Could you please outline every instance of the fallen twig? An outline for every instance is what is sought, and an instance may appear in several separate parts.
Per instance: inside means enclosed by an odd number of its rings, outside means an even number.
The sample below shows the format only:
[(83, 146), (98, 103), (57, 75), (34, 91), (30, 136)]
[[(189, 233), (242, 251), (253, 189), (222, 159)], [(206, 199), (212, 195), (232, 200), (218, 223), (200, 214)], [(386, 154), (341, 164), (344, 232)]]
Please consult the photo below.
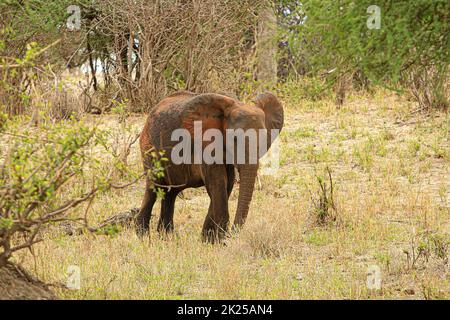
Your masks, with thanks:
[(64, 229), (65, 235), (80, 235), (86, 232), (86, 231), (94, 233), (102, 232), (105, 227), (110, 226), (118, 226), (116, 225), (125, 226), (130, 226), (139, 212), (139, 208), (134, 208), (127, 211), (119, 213), (103, 221), (95, 227), (91, 227), (84, 225), (80, 227), (75, 227), (67, 221), (63, 222), (61, 225)]

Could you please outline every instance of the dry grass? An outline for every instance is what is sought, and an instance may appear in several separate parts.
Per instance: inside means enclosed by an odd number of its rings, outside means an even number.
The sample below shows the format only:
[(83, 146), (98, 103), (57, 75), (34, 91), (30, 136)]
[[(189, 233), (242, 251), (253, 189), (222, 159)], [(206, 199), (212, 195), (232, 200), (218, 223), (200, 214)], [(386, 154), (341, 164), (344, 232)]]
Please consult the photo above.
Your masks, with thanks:
[[(191, 189), (176, 203), (175, 222), (176, 231), (173, 237), (161, 239), (154, 230), (157, 219), (153, 218), (151, 240), (140, 241), (131, 229), (125, 229), (113, 236), (87, 235), (69, 237), (58, 234), (47, 234), (48, 240), (35, 246), (34, 257), (28, 252), (19, 253), (15, 258), (46, 282), (65, 282), (68, 265), (78, 265), (81, 270), (81, 290), (56, 289), (60, 297), (70, 299), (232, 299), (236, 298), (259, 299), (317, 299), (416, 298), (423, 299), (450, 298), (449, 244), (450, 240), (450, 160), (448, 115), (442, 113), (429, 115), (411, 114), (412, 107), (406, 101), (380, 91), (374, 96), (352, 96), (340, 110), (336, 110), (331, 101), (289, 103), (285, 98), (287, 111), (286, 128), (282, 136), (281, 168), (276, 175), (261, 177), (261, 188), (255, 192), (247, 224), (240, 235), (229, 240), (227, 246), (204, 245), (200, 240), (200, 230), (206, 214), (209, 199), (203, 189)], [(311, 194), (318, 191), (316, 175), (323, 174), (325, 166), (329, 166), (333, 175), (336, 218), (325, 225), (316, 225)], [(99, 220), (140, 205), (144, 185), (137, 185), (96, 200), (92, 208), (92, 220)], [(379, 265), (382, 273), (382, 291), (372, 292), (366, 288), (366, 272), (370, 265)], [(134, 148), (130, 163), (139, 167), (138, 149)], [(131, 118), (134, 127), (141, 128), (145, 116)], [(116, 119), (111, 116), (102, 116), (104, 125), (116, 125)], [(236, 186), (231, 199), (232, 212), (236, 206), (237, 190)], [(160, 212), (157, 205), (153, 213)]]

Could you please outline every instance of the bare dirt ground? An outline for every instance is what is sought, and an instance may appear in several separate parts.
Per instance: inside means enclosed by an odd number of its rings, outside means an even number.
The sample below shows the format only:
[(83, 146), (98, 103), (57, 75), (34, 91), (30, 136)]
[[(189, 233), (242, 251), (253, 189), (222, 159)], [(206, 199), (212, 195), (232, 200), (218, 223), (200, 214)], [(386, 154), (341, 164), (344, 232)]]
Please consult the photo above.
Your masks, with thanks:
[(31, 276), (25, 271), (19, 267), (10, 264), (5, 267), (0, 269), (0, 300), (42, 300), (52, 300), (56, 298), (55, 294), (44, 284)]
[[(280, 169), (274, 174), (260, 177), (244, 230), (237, 236), (230, 238), (226, 246), (205, 245), (200, 240), (200, 232), (209, 202), (205, 189), (189, 189), (176, 203), (174, 236), (161, 238), (155, 230), (160, 205), (155, 205), (150, 239), (140, 240), (131, 228), (122, 228), (110, 236), (89, 234), (70, 236), (57, 232), (47, 233), (45, 241), (34, 246), (34, 256), (29, 252), (20, 252), (15, 259), (42, 280), (51, 283), (67, 281), (67, 268), (72, 265), (80, 267), (81, 287), (77, 290), (55, 289), (60, 298), (75, 299), (326, 299), (450, 299), (449, 245), (450, 241), (450, 158), (448, 113), (417, 114), (409, 102), (385, 92), (380, 92), (371, 97), (352, 95), (340, 111), (329, 101), (315, 102), (285, 98), (286, 126), (281, 137)], [(92, 205), (91, 219), (95, 222), (140, 205), (144, 187), (142, 183), (97, 199)], [(329, 167), (333, 178), (336, 209), (332, 217), (322, 224), (316, 223), (319, 213), (312, 199), (320, 196), (317, 176), (326, 178), (325, 167)], [(382, 284), (381, 290), (370, 290), (366, 285), (368, 269), (378, 265)], [(117, 126), (117, 116), (101, 116), (101, 125), (114, 131)], [(140, 131), (146, 116), (131, 116), (128, 121), (135, 131)], [(130, 165), (140, 167), (139, 152), (135, 145), (129, 160)], [(231, 197), (231, 213), (236, 209), (238, 189), (237, 184)]]

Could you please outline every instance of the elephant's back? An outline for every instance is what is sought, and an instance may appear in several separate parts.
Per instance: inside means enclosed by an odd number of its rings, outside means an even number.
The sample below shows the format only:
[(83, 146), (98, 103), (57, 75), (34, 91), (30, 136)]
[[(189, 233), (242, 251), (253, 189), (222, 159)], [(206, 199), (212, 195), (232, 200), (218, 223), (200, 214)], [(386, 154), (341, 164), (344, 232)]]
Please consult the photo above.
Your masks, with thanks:
[(171, 148), (176, 142), (172, 142), (170, 139), (173, 131), (182, 127), (182, 117), (184, 109), (184, 105), (186, 101), (195, 96), (195, 94), (187, 91), (179, 91), (161, 100), (151, 111), (148, 117), (140, 137), (140, 143), (141, 151), (144, 152), (154, 147), (159, 150)]

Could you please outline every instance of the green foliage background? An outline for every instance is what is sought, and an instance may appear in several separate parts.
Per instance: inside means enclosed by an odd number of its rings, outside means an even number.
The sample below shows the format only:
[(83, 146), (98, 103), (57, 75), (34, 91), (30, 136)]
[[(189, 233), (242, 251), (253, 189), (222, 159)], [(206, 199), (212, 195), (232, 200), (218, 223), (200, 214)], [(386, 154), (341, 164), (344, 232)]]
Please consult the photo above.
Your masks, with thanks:
[[(346, 72), (359, 72), (374, 83), (397, 89), (407, 82), (406, 74), (410, 72), (417, 74), (433, 70), (435, 83), (442, 83), (448, 71), (449, 55), (449, 22), (450, 2), (446, 1), (421, 0), (415, 1), (368, 0), (356, 1), (307, 0), (299, 1), (281, 0), (279, 4), (280, 18), (282, 22), (281, 36), (288, 44), (288, 48), (294, 57), (294, 62), (303, 64), (307, 60), (306, 74), (316, 75), (336, 68), (334, 79)], [(381, 29), (368, 29), (367, 24), (369, 16), (366, 9), (373, 4), (381, 8)]]

